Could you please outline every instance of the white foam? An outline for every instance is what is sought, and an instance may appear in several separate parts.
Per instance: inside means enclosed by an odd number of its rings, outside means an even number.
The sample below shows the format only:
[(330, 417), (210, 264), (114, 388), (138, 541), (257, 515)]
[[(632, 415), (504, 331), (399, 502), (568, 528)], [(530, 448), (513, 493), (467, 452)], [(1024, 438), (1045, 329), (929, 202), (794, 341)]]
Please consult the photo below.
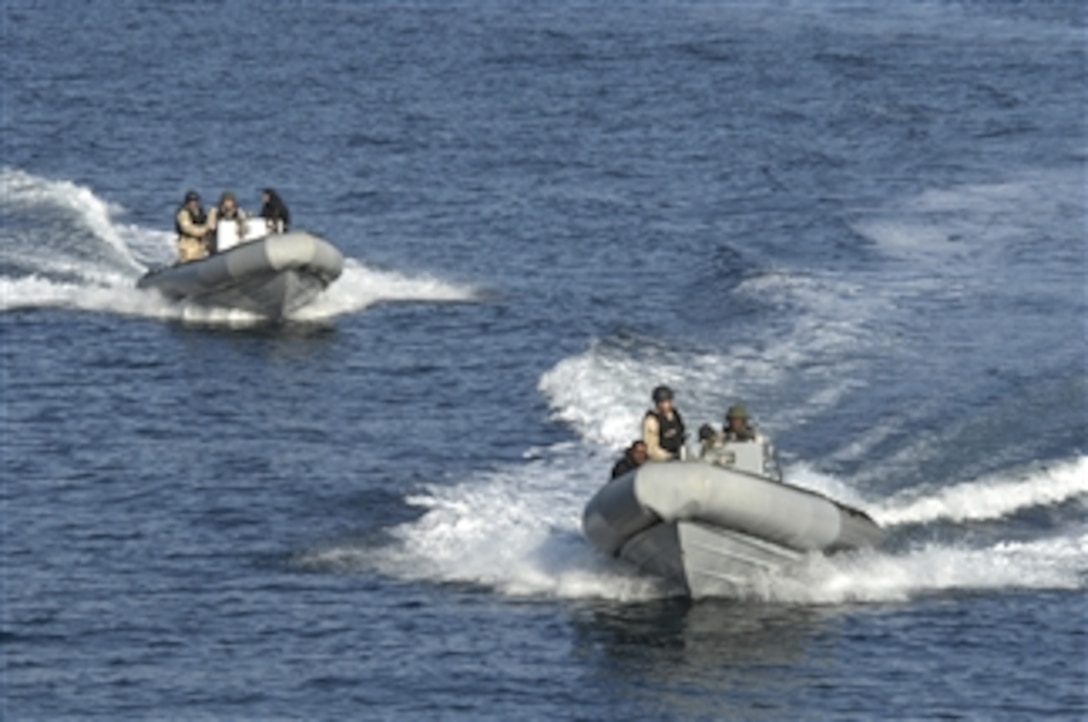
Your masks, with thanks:
[(752, 588), (750, 596), (781, 602), (812, 604), (900, 601), (926, 594), (955, 590), (1018, 589), (1081, 589), (1085, 583), (1085, 561), (1088, 550), (1088, 534), (1082, 533), (1029, 542), (1002, 542), (982, 548), (941, 544), (928, 544), (901, 554), (882, 553), (873, 550), (827, 557), (815, 555), (808, 558), (803, 566), (789, 575), (769, 579), (762, 585)]
[(169, 306), (165, 301), (140, 291), (131, 286), (66, 282), (53, 280), (36, 275), (17, 278), (0, 278), (0, 310), (8, 311), (26, 308), (67, 308), (134, 315), (169, 316)]
[(657, 581), (643, 577), (596, 554), (582, 537), (580, 524), (582, 504), (600, 480), (594, 476), (588, 478), (585, 469), (600, 471), (604, 460), (571, 468), (572, 457), (564, 455), (562, 461), (537, 462), (480, 475), (455, 485), (431, 485), (408, 497), (407, 502), (426, 510), (421, 519), (390, 529), (395, 543), (380, 549), (342, 543), (308, 553), (299, 562), (304, 565), (355, 570), (375, 570), (401, 579), (480, 584), (510, 596), (596, 597), (623, 600), (649, 599), (661, 595)]
[[(906, 257), (925, 266), (927, 271), (938, 271), (942, 279), (963, 269), (970, 276), (978, 273), (978, 264), (1018, 239), (1034, 240), (1049, 233), (1046, 225), (1064, 217), (1083, 218), (1085, 204), (1081, 171), (1052, 170), (1021, 173), (1015, 177), (997, 182), (930, 189), (884, 208), (862, 214), (852, 225), (853, 229), (889, 254)], [(963, 264), (949, 263), (957, 258), (962, 259)]]
[(46, 209), (53, 213), (62, 212), (70, 215), (104, 244), (110, 261), (119, 262), (126, 269), (134, 272), (143, 270), (143, 266), (136, 261), (113, 219), (125, 211), (119, 205), (110, 203), (96, 196), (89, 188), (67, 181), (48, 180), (13, 168), (0, 168), (0, 204), (7, 210), (21, 209), (25, 210)]
[(358, 312), (380, 302), (470, 302), (480, 298), (480, 292), (474, 287), (450, 283), (428, 275), (410, 276), (393, 271), (375, 269), (358, 260), (348, 258), (345, 262), (343, 274), (328, 290), (311, 305), (300, 310), (294, 317), (299, 320), (318, 320)]
[(1088, 456), (1075, 460), (1032, 471), (1006, 474), (935, 490), (912, 489), (886, 502), (874, 510), (874, 516), (882, 525), (898, 525), (910, 523), (927, 523), (942, 519), (956, 521), (1001, 519), (1025, 508), (1055, 505), (1077, 497), (1088, 495)]
[[(431, 484), (407, 496), (407, 502), (424, 510), (421, 518), (389, 529), (393, 542), (381, 547), (339, 542), (305, 554), (299, 562), (305, 566), (353, 571), (373, 571), (404, 580), (483, 585), (502, 595), (606, 599), (628, 601), (658, 598), (665, 593), (659, 582), (595, 551), (583, 537), (580, 518), (585, 503), (604, 479), (613, 456), (603, 449), (566, 444), (531, 450), (524, 462), (470, 477), (455, 484)], [(964, 543), (924, 542), (903, 551), (868, 550), (828, 557), (813, 555), (787, 574), (757, 578), (740, 596), (782, 603), (817, 604), (896, 601), (940, 591), (1014, 588), (1077, 589), (1084, 586), (1088, 553), (1088, 533), (1079, 528), (1032, 541), (1002, 541), (979, 548)], [(864, 507), (864, 502), (841, 480), (800, 464), (787, 469), (787, 479)], [(1043, 503), (1044, 494), (1035, 494), (1036, 503)]]

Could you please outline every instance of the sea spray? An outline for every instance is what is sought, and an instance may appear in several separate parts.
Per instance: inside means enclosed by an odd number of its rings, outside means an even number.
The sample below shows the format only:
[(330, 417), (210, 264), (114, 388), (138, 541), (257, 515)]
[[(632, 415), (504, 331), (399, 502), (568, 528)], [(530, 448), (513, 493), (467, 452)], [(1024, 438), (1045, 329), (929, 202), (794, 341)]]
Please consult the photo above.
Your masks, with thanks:
[(1056, 505), (1073, 498), (1088, 496), (1088, 456), (1040, 468), (1003, 474), (938, 489), (916, 488), (900, 494), (877, 506), (874, 512), (878, 520), (885, 525), (916, 524), (927, 523), (943, 519), (959, 522), (974, 520), (1000, 519), (1025, 508)]
[[(549, 449), (535, 449), (529, 462), (478, 474), (451, 485), (427, 485), (406, 497), (406, 503), (424, 510), (419, 519), (388, 528), (390, 542), (377, 546), (347, 542), (309, 551), (300, 561), (303, 565), (352, 571), (376, 571), (403, 579), (480, 584), (505, 595), (608, 599), (627, 602), (661, 597), (666, 593), (657, 580), (639, 574), (626, 564), (596, 553), (581, 534), (582, 507), (603, 479), (610, 455), (604, 450), (561, 444)], [(999, 589), (1077, 589), (1083, 585), (1088, 555), (1088, 531), (1070, 528), (1033, 541), (997, 540), (974, 546), (969, 539), (934, 541), (915, 530), (909, 538), (897, 539), (895, 526), (913, 515), (920, 524), (945, 519), (944, 513), (910, 511), (930, 508), (927, 499), (940, 506), (945, 496), (939, 491), (930, 497), (880, 506), (875, 516), (891, 526), (891, 538), (885, 547), (827, 556), (812, 554), (784, 572), (754, 577), (749, 585), (738, 590), (738, 597), (779, 603), (824, 605), (857, 602), (888, 602), (950, 590)], [(1083, 458), (1055, 470), (996, 487), (1011, 492), (1004, 505), (989, 503), (988, 517), (1004, 515), (1025, 504), (1053, 504), (1083, 493)], [(799, 463), (786, 469), (786, 476), (809, 488), (864, 507), (873, 507), (843, 481)], [(974, 482), (975, 488), (995, 488), (994, 480)]]

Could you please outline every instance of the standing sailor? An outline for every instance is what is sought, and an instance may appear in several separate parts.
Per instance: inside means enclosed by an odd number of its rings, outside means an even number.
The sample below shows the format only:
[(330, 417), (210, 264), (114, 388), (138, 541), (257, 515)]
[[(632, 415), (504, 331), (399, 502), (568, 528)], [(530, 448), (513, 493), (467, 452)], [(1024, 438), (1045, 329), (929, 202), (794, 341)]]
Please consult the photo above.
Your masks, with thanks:
[(216, 220), (241, 220), (246, 218), (246, 214), (242, 209), (238, 207), (235, 194), (228, 190), (221, 194), (218, 206), (213, 210)]
[[(221, 250), (226, 250), (244, 239), (247, 234), (246, 220), (248, 215), (237, 205), (236, 195), (228, 189), (221, 194), (219, 204), (209, 212), (209, 226), (215, 230), (211, 237), (215, 244), (208, 251), (213, 254)], [(220, 236), (220, 221), (230, 221), (236, 224), (232, 233), (222, 240)]]
[(653, 390), (652, 397), (655, 407), (647, 412), (643, 420), (643, 439), (646, 444), (649, 458), (655, 461), (679, 460), (685, 439), (685, 428), (681, 415), (673, 406), (673, 392), (668, 386), (659, 386)]
[(206, 214), (200, 205), (200, 195), (195, 191), (191, 190), (186, 193), (182, 204), (175, 213), (175, 223), (178, 236), (176, 243), (179, 261), (183, 263), (198, 260), (206, 256), (208, 252), (207, 239), (214, 228), (214, 224), (210, 223)]

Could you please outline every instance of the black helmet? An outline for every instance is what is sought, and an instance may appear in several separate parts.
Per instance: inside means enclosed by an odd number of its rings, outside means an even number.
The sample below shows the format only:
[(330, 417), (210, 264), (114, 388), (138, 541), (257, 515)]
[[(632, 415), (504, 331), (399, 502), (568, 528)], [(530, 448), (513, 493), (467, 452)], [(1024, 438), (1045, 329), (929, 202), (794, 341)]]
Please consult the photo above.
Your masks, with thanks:
[(199, 202), (200, 200), (200, 195), (194, 190), (190, 190), (186, 192), (184, 198), (184, 202), (187, 203), (194, 201)]
[(652, 395), (652, 399), (655, 404), (666, 400), (671, 401), (673, 398), (673, 391), (668, 386), (660, 385), (653, 390)]

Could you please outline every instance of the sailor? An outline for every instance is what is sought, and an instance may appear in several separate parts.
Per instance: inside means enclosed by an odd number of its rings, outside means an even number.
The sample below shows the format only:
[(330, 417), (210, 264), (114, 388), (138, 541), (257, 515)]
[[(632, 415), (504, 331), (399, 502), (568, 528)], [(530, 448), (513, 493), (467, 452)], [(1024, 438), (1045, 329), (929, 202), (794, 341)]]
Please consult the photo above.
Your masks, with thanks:
[(719, 434), (710, 423), (703, 423), (698, 430), (698, 438), (704, 454), (715, 442)]
[(746, 409), (743, 405), (738, 403), (731, 406), (727, 411), (721, 436), (723, 441), (738, 442), (748, 442), (757, 440), (757, 432), (751, 427)]
[(228, 190), (222, 193), (217, 207), (213, 211), (217, 220), (238, 220), (246, 217), (245, 212), (238, 207), (235, 194)]
[(289, 227), (290, 217), (288, 208), (277, 192), (272, 188), (264, 188), (261, 193), (262, 208), (259, 215), (264, 218), (270, 231), (278, 233), (286, 233)]
[(701, 453), (704, 458), (712, 457), (725, 443), (738, 442), (753, 442), (763, 440), (752, 426), (745, 407), (739, 403), (731, 406), (726, 413), (722, 430), (718, 432), (709, 424), (705, 424), (699, 428), (699, 437), (701, 444)]
[[(215, 235), (216, 247), (218, 244), (218, 225), (220, 221), (238, 221), (237, 235), (239, 239), (243, 239), (246, 234), (245, 222), (247, 215), (237, 204), (236, 195), (227, 189), (221, 194), (218, 206), (209, 211), (210, 221), (209, 225), (216, 231)], [(214, 247), (208, 250), (214, 254), (219, 248)]]
[(208, 252), (208, 246), (207, 239), (214, 227), (214, 223), (210, 223), (207, 215), (201, 207), (199, 194), (191, 189), (185, 195), (183, 202), (176, 212), (175, 217), (175, 223), (178, 236), (176, 243), (179, 261), (183, 263), (198, 260), (206, 256)]
[(641, 440), (635, 440), (631, 444), (624, 452), (624, 456), (617, 461), (612, 470), (611, 475), (612, 480), (618, 478), (634, 470), (647, 461), (647, 445)]
[(652, 397), (655, 407), (647, 412), (643, 420), (643, 440), (646, 445), (649, 459), (656, 461), (666, 461), (680, 458), (685, 439), (685, 428), (680, 412), (673, 407), (673, 391), (667, 386), (658, 386), (653, 390)]

